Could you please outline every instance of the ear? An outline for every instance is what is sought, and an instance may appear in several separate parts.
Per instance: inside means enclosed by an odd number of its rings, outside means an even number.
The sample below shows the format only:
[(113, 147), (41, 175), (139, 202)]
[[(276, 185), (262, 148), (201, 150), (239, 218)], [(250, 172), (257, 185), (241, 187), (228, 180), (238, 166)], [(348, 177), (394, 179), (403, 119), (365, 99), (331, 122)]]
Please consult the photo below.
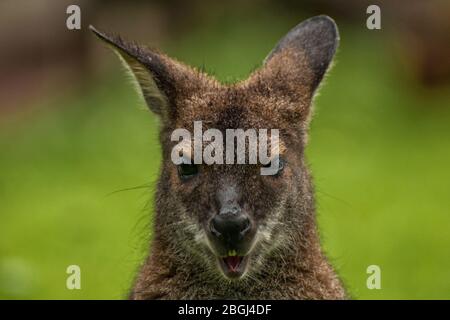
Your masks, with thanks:
[(314, 93), (324, 76), (336, 51), (339, 41), (339, 36), (337, 27), (334, 21), (328, 16), (321, 15), (306, 20), (296, 26), (283, 37), (269, 54), (264, 61), (264, 65), (257, 75), (255, 75), (259, 83), (268, 85), (272, 91), (277, 90), (282, 94), (288, 95), (292, 98), (296, 99), (299, 95), (307, 93), (312, 97)]
[(124, 40), (120, 37), (103, 33), (90, 26), (90, 30), (100, 39), (110, 46), (120, 58), (135, 80), (138, 89), (144, 98), (149, 108), (158, 115), (165, 116), (169, 116), (173, 109), (179, 96), (180, 92), (190, 91), (186, 88), (196, 82), (188, 80), (194, 73), (192, 69), (173, 60), (164, 55)]
[(339, 41), (339, 36), (337, 27), (334, 21), (329, 16), (321, 15), (309, 19), (299, 24), (289, 31), (287, 35), (283, 37), (265, 59), (264, 63), (267, 64), (285, 51), (291, 51), (291, 55), (304, 55), (308, 66), (312, 72), (313, 81), (312, 86), (315, 87), (319, 84), (328, 68), (337, 48)]

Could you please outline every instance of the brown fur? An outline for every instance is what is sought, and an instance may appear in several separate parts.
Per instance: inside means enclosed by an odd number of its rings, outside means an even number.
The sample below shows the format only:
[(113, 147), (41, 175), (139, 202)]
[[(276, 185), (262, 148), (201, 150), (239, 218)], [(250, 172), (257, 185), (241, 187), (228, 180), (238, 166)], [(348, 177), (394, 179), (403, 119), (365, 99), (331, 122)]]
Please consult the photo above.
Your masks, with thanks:
[[(163, 161), (157, 189), (154, 220), (154, 233), (149, 255), (140, 271), (130, 297), (136, 299), (345, 299), (345, 292), (333, 269), (321, 251), (317, 230), (312, 182), (304, 157), (308, 125), (314, 93), (330, 62), (337, 44), (337, 32), (326, 18), (318, 18), (292, 30), (271, 54), (263, 67), (244, 81), (233, 85), (222, 85), (212, 78), (154, 51), (146, 51), (116, 38), (98, 33), (101, 38), (114, 45), (121, 55), (128, 54), (127, 63), (136, 63), (149, 71), (159, 89), (167, 98), (168, 103), (150, 107), (162, 117), (160, 137), (163, 153)], [(228, 128), (280, 128), (280, 140), (285, 147), (282, 156), (288, 164), (280, 177), (259, 175), (258, 165), (201, 165), (199, 176), (186, 183), (180, 180), (176, 166), (170, 161), (170, 153), (175, 143), (170, 140), (172, 130), (183, 127), (191, 131), (195, 120), (203, 121), (203, 129), (216, 128), (223, 131)], [(226, 185), (235, 185), (242, 197), (241, 201), (245, 210), (252, 213), (252, 219), (258, 226), (258, 240), (250, 255), (250, 269), (241, 280), (229, 280), (220, 273), (214, 261), (214, 255), (204, 241), (205, 227), (216, 210), (215, 195)], [(334, 38), (333, 43), (325, 41), (327, 36)], [(319, 54), (315, 41), (322, 47)], [(143, 81), (136, 75), (141, 86)]]

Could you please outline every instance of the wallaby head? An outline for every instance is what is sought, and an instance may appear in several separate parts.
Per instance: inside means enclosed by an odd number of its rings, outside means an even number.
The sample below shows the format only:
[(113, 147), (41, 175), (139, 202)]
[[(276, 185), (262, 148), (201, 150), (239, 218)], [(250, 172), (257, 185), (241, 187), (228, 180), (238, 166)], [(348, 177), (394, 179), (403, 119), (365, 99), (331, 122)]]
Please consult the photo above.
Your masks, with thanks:
[[(333, 273), (321, 255), (316, 234), (312, 185), (304, 158), (304, 153), (313, 97), (330, 64), (339, 41), (336, 24), (327, 16), (318, 16), (305, 21), (291, 30), (268, 55), (262, 66), (245, 80), (234, 84), (221, 84), (210, 76), (174, 60), (160, 53), (100, 32), (91, 27), (93, 32), (113, 48), (131, 72), (143, 97), (151, 110), (159, 116), (161, 124), (160, 140), (164, 154), (156, 198), (153, 242), (149, 258), (143, 267), (133, 294), (135, 298), (168, 297), (257, 297), (258, 283), (285, 276), (285, 282), (295, 282), (299, 273), (310, 274), (310, 284), (304, 283), (285, 293), (286, 297), (315, 297), (312, 292), (320, 292), (323, 297), (342, 297), (342, 290), (335, 280)], [(171, 138), (175, 129), (182, 128), (194, 133), (194, 121), (202, 121), (202, 130), (215, 129), (226, 135), (226, 129), (279, 129), (278, 150), (270, 156), (277, 157), (275, 174), (262, 176), (259, 169), (273, 164), (197, 164), (190, 160), (175, 165), (171, 157), (177, 142)], [(267, 297), (283, 297), (279, 292)], [(275, 136), (269, 135), (269, 145)], [(316, 284), (312, 277), (319, 277)]]

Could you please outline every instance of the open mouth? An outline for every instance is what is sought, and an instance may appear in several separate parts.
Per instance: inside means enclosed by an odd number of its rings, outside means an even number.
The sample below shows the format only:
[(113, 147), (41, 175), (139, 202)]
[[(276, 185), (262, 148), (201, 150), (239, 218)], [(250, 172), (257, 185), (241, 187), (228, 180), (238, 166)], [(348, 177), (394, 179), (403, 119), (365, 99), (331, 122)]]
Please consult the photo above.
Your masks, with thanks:
[(222, 270), (226, 277), (233, 279), (235, 279), (239, 278), (243, 276), (246, 270), (246, 266), (248, 261), (248, 256), (228, 255), (228, 256), (219, 258), (219, 263)]

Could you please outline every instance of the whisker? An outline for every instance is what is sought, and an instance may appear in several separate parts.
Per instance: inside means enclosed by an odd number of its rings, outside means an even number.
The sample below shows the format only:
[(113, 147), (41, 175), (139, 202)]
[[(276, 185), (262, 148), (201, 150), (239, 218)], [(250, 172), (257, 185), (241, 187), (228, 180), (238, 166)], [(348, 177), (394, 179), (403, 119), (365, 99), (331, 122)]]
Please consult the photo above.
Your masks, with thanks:
[(140, 189), (150, 189), (152, 187), (151, 184), (147, 183), (145, 184), (133, 187), (125, 188), (117, 190), (116, 190), (105, 195), (106, 196), (110, 196), (117, 193), (125, 191), (128, 191)]

